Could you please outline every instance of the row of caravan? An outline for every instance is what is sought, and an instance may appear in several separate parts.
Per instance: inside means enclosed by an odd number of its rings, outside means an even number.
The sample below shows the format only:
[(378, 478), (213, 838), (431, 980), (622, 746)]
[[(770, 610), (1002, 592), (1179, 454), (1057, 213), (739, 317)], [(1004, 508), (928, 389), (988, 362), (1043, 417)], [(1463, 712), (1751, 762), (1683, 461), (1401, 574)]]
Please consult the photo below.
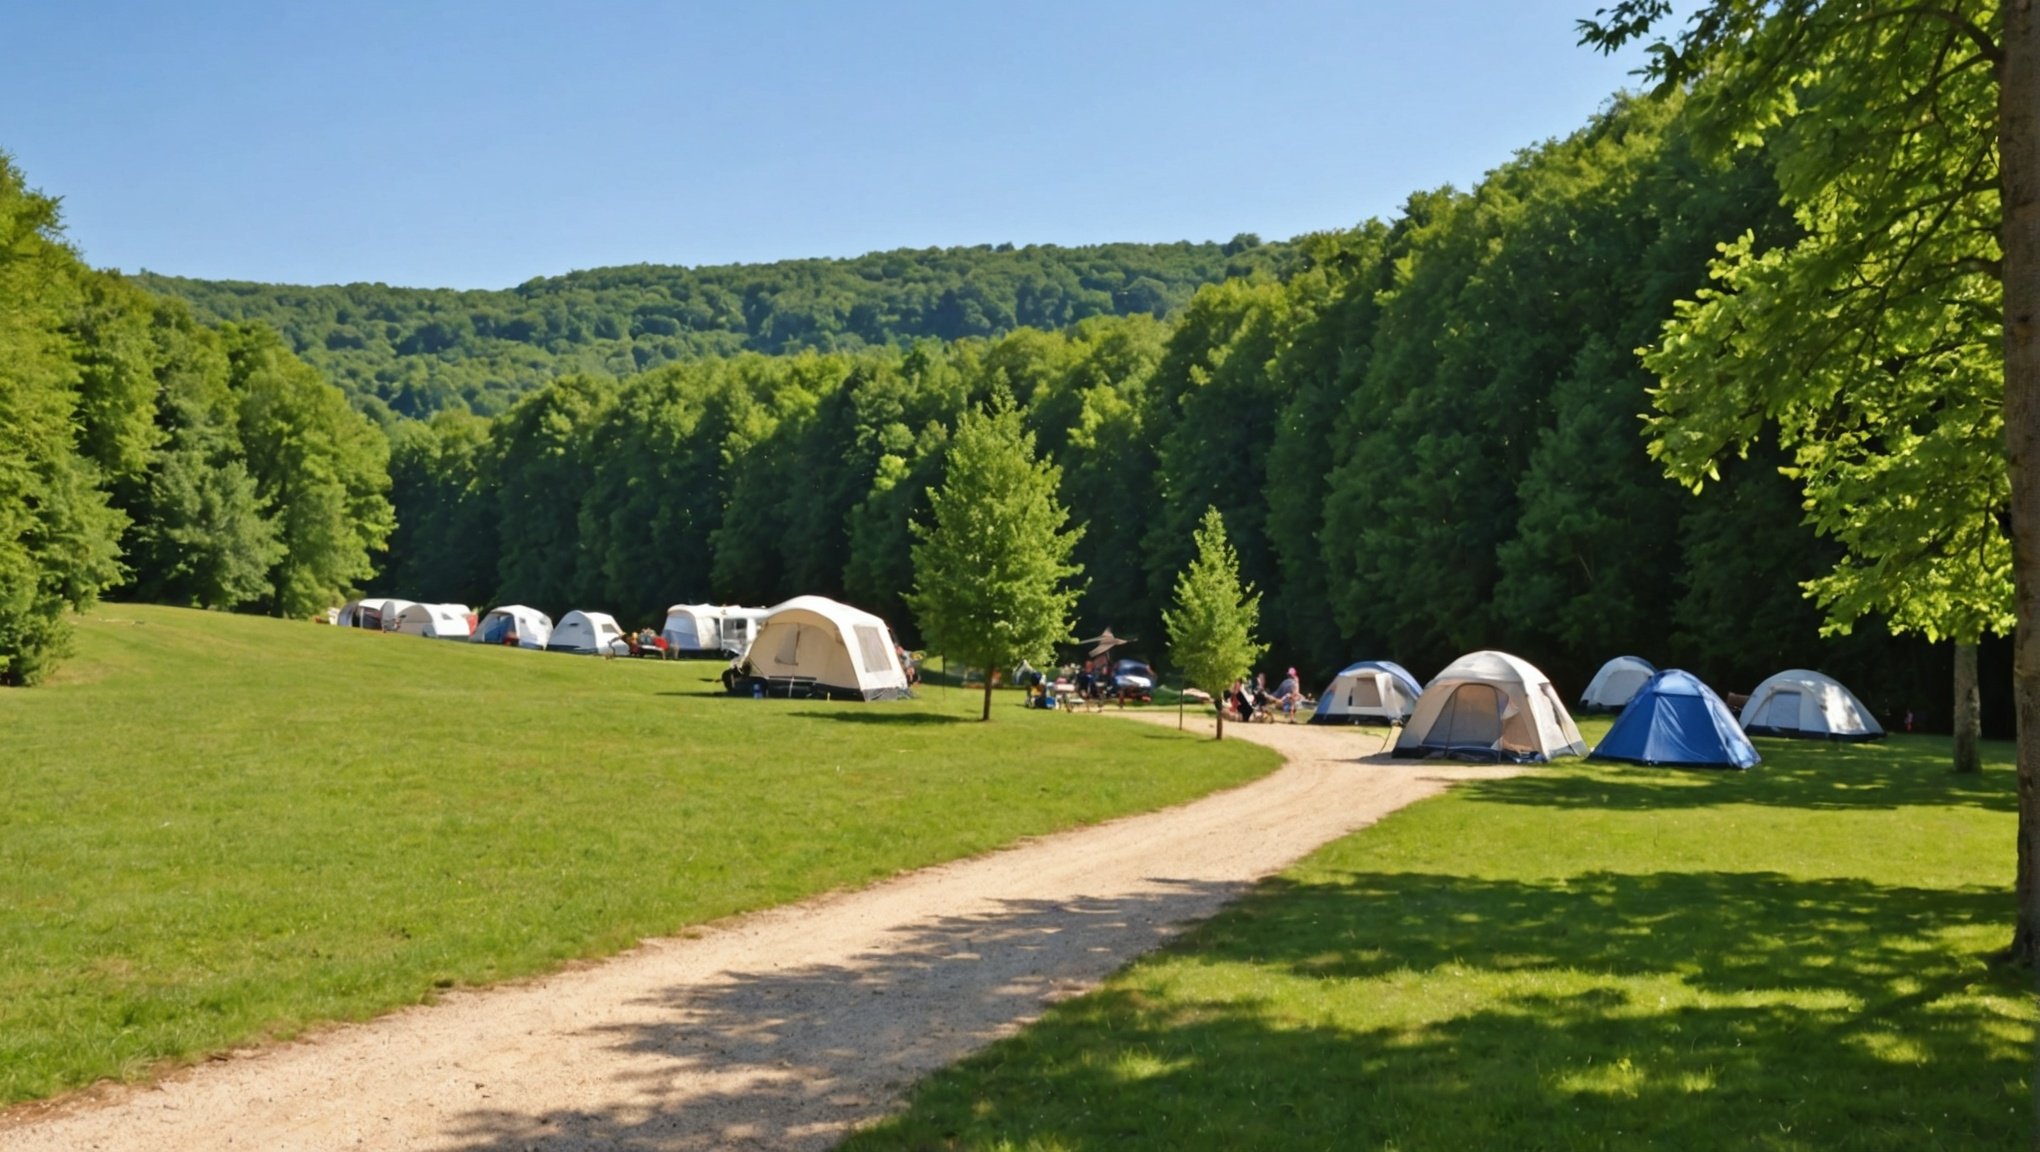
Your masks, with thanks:
[(725, 682), (730, 691), (738, 694), (874, 700), (910, 695), (909, 680), (890, 627), (878, 616), (824, 597), (799, 596), (768, 609), (705, 605), (676, 605), (669, 610), (655, 649), (649, 651), (603, 612), (572, 611), (555, 624), (548, 615), (523, 605), (500, 606), (477, 618), (466, 606), (383, 599), (352, 600), (335, 614), (332, 622), (345, 626), (544, 650), (603, 655), (653, 654), (736, 657), (735, 666)]
[[(588, 654), (628, 655), (633, 649), (632, 639), (610, 614), (576, 609), (556, 623), (547, 614), (523, 605), (502, 605), (479, 617), (465, 605), (421, 603), (392, 598), (367, 598), (348, 602), (333, 615), (333, 624), (436, 638)], [(740, 654), (750, 643), (757, 622), (767, 614), (766, 608), (683, 604), (670, 607), (658, 636), (659, 652), (678, 657), (728, 657)]]
[[(1880, 738), (1884, 731), (1849, 689), (1821, 673), (1795, 669), (1768, 678), (1744, 703), (1740, 719), (1700, 679), (1678, 669), (1660, 671), (1633, 657), (1622, 657), (1602, 669), (1583, 700), (1583, 707), (1621, 713), (1589, 758), (1657, 765), (1749, 767), (1760, 761), (1748, 733), (1854, 741)], [(1403, 757), (1450, 757), (1536, 762), (1588, 752), (1576, 726), (1549, 678), (1527, 662), (1502, 652), (1476, 652), (1456, 660), (1423, 687), (1401, 666), (1385, 661), (1365, 661), (1343, 670), (1321, 696), (1312, 723), (1400, 723), (1403, 727), (1392, 754)]]

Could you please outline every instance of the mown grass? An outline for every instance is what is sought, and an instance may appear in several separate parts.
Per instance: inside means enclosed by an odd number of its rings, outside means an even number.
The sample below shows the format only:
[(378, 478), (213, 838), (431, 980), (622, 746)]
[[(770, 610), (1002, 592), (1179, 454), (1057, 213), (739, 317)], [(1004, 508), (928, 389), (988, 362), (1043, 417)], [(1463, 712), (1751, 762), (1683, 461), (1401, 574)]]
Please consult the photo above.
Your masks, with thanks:
[(520, 977), (704, 921), (990, 849), (1018, 838), (1178, 801), (1267, 772), (1276, 757), (1246, 744), (1215, 745), (1163, 729), (1030, 712), (1002, 692), (993, 724), (973, 724), (978, 695), (934, 689), (917, 702), (862, 705), (732, 699), (718, 694), (714, 664), (606, 661), (167, 609), (112, 604), (80, 621), (80, 654), (47, 686), (0, 695), (0, 1102), (47, 1096), (104, 1077), (137, 1077), (157, 1064), (430, 998), (436, 989)]
[(907, 1112), (851, 1139), (848, 1149), (1164, 1149), (1209, 1148), (1442, 1149), (1996, 1149), (2032, 1146), (2033, 977), (1990, 967), (1985, 955), (2009, 939), (2015, 820), (2010, 748), (1997, 746), (1981, 779), (1950, 776), (1946, 740), (1901, 737), (1873, 747), (1762, 742), (1765, 764), (1745, 774), (1570, 765), (1461, 788), (1326, 848), (1178, 943), (1133, 965), (1096, 994), (1061, 1005), (1039, 1024), (923, 1084)]

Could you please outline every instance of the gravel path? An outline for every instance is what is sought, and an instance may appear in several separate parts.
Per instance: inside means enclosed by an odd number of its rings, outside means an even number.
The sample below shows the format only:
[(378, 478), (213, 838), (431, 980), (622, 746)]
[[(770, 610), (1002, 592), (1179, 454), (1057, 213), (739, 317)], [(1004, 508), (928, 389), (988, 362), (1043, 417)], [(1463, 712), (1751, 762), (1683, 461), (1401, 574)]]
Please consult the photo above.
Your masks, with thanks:
[[(517, 985), (447, 996), (442, 1003), (205, 1063), (145, 1087), (102, 1089), (51, 1108), (0, 1115), (0, 1146), (14, 1152), (95, 1149), (335, 1149), (422, 1150), (827, 1148), (854, 1126), (886, 1114), (914, 1081), (1034, 1019), (1048, 1003), (1084, 991), (1136, 956), (1317, 847), (1460, 779), (1501, 775), (1509, 769), (1365, 759), (1382, 745), (1380, 731), (1262, 725), (1228, 731), (1281, 750), (1289, 763), (1265, 779), (1185, 805), (1027, 842), (1007, 850), (649, 942), (608, 962)], [(1174, 726), (1174, 713), (1138, 717)]]

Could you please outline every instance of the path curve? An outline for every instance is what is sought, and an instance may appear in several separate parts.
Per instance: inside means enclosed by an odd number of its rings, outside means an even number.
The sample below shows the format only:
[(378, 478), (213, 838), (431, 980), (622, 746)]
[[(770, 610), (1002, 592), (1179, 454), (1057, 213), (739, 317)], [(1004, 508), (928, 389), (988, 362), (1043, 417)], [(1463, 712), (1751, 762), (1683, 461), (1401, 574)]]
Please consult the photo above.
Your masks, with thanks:
[[(655, 940), (600, 964), (502, 988), (449, 995), (441, 1003), (199, 1065), (149, 1086), (107, 1089), (40, 1114), (31, 1109), (0, 1118), (0, 1146), (15, 1152), (217, 1149), (574, 1150), (820, 1149), (895, 1108), (913, 1081), (1034, 1020), (1048, 1003), (1089, 989), (1123, 964), (1319, 846), (1462, 779), (1506, 774), (1511, 768), (1386, 761), (1378, 730), (1234, 725), (1228, 732), (1281, 750), (1287, 765), (1259, 781), (1173, 808), (1045, 837), (982, 857), (925, 869), (858, 891), (836, 894), (706, 926), (685, 936)], [(1173, 726), (1176, 715), (1148, 712), (1139, 718)]]

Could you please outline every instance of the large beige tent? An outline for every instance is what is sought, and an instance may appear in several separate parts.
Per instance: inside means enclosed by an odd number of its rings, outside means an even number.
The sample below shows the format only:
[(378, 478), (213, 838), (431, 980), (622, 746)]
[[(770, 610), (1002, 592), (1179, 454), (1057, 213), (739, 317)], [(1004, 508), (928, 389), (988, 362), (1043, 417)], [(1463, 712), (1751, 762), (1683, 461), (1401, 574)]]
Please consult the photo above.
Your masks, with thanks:
[(1456, 659), (1427, 684), (1393, 751), (1394, 756), (1414, 758), (1436, 757), (1541, 763), (1562, 756), (1585, 754), (1586, 746), (1555, 688), (1539, 669), (1516, 656), (1494, 651), (1480, 651)]
[(871, 700), (899, 698), (910, 694), (891, 630), (879, 616), (819, 596), (800, 596), (768, 609), (729, 687), (740, 694)]

